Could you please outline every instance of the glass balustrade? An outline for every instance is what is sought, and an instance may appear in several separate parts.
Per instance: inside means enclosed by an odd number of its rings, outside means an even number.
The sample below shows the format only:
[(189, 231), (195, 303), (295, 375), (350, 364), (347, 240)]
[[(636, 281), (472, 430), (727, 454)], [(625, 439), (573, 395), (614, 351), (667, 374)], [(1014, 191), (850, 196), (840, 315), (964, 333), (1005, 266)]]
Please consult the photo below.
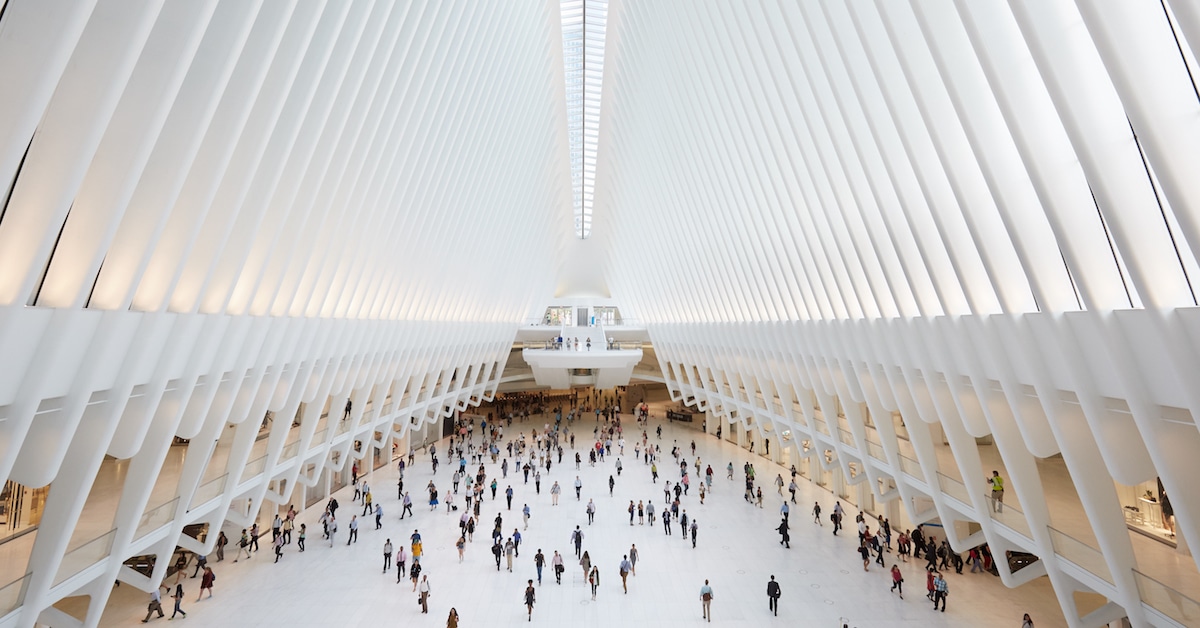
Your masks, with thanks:
[(853, 448), (857, 447), (854, 440), (853, 434), (847, 430), (839, 428), (839, 439), (843, 444)]
[(868, 454), (875, 459), (884, 462), (888, 462), (884, 451), (881, 445), (873, 442), (868, 441), (867, 446)]
[(110, 553), (116, 529), (108, 532), (66, 552), (52, 584), (56, 586), (108, 557)]
[(134, 539), (140, 539), (150, 532), (160, 527), (169, 523), (175, 515), (176, 507), (179, 502), (179, 496), (145, 512), (140, 519), (137, 528), (135, 532)]
[(203, 504), (220, 496), (224, 490), (226, 481), (228, 477), (228, 473), (208, 481), (200, 485), (193, 496), (192, 505), (193, 509)]
[(1113, 578), (1102, 553), (1097, 549), (1053, 527), (1048, 527), (1055, 552), (1060, 557), (1097, 576), (1109, 583), (1113, 583)]
[(289, 460), (295, 457), (299, 453), (300, 443), (299, 441), (295, 441), (284, 446), (281, 456), (281, 461), (285, 460)]
[[(1200, 626), (1200, 602), (1146, 575), (1135, 569), (1133, 573), (1142, 601), (1147, 605), (1173, 620), (1185, 626)], [(4, 608), (0, 606), (0, 614)]]
[(925, 477), (918, 461), (902, 454), (899, 456), (901, 471), (908, 475), (919, 480), (924, 481)]
[(964, 484), (959, 480), (951, 478), (940, 472), (937, 472), (942, 491), (946, 494), (958, 500), (964, 504), (970, 506), (972, 505), (969, 494)]
[(4, 617), (20, 607), (23, 603), (25, 595), (30, 579), (30, 573), (5, 585), (0, 588), (0, 618)]
[(1020, 509), (1008, 504), (1003, 504), (1001, 508), (997, 511), (998, 503), (992, 499), (990, 490), (985, 495), (988, 504), (990, 516), (994, 521), (1007, 527), (1029, 538), (1033, 538), (1026, 517)]
[(244, 467), (240, 478), (240, 482), (245, 482), (264, 473), (266, 462), (266, 456), (265, 454), (250, 462)]

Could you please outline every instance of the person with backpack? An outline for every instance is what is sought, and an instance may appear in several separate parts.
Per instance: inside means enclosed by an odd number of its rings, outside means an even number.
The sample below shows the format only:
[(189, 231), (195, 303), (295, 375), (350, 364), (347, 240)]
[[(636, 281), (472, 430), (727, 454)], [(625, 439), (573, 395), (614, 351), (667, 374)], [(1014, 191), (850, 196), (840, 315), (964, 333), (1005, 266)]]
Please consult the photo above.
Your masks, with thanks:
[(207, 590), (211, 599), (212, 595), (212, 590), (215, 579), (215, 574), (210, 567), (205, 566), (201, 579), (200, 592), (196, 601), (199, 601), (205, 590)]

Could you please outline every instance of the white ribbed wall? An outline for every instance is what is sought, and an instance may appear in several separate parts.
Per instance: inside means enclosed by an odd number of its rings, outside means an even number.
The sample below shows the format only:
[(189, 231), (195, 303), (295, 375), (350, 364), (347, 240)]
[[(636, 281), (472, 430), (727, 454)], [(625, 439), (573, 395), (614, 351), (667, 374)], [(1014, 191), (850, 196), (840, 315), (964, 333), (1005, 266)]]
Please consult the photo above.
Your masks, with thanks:
[[(613, 296), (645, 322), (673, 394), (724, 416), (795, 433), (792, 446), (809, 439), (813, 463), (859, 469), (878, 501), (901, 499), (911, 521), (977, 521), (982, 530), (966, 539), (947, 526), (956, 549), (980, 544), (1035, 553), (1042, 561), (1002, 580), (1011, 587), (1047, 574), (1072, 626), (1095, 626), (1127, 615), (1135, 626), (1200, 623), (1199, 608), (1142, 577), (1113, 481), (1133, 486), (1160, 476), (1174, 504), (1181, 539), (1200, 547), (1200, 431), (1200, 318), (1193, 286), (1200, 278), (1200, 184), (1200, 100), (1191, 79), (1200, 38), (1200, 12), (1191, 1), (1014, 0), (1008, 3), (964, 0), (757, 2), (613, 0), (593, 238), (604, 242)], [(1080, 546), (1054, 531), (1036, 459), (1062, 454), (1099, 547)], [(1024, 513), (991, 516), (977, 438), (992, 436)], [(1072, 591), (1100, 592), (1112, 603), (1080, 619)], [(944, 432), (958, 469), (940, 468), (934, 445)], [(893, 415), (901, 417), (916, 460), (902, 460)], [(1195, 582), (1195, 561), (1184, 555), (1183, 564)]]
[[(293, 503), (292, 487), (317, 484), (324, 468), (335, 472), (452, 409), (475, 405), (494, 394), (519, 322), (553, 284), (560, 247), (572, 237), (558, 1), (486, 3), (292, 0), (0, 0), (0, 201), (0, 478), (51, 489), (28, 563), (4, 568), (25, 578), (0, 583), (0, 626), (79, 623), (49, 606), (67, 595), (92, 595), (86, 624), (97, 622), (115, 578), (150, 591), (164, 574), (177, 543), (195, 551), (211, 550), (220, 523), (247, 525), (264, 503)], [(123, 461), (128, 471), (111, 526), (81, 513), (106, 454)], [(174, 438), (191, 439), (174, 496), (166, 505), (148, 502)], [(146, 553), (159, 557), (150, 580), (121, 565), (123, 559)], [(249, 458), (267, 412), (274, 415), (264, 458)], [(208, 469), (217, 438), (232, 441), (223, 467)], [(192, 523), (210, 523), (207, 548), (181, 531)], [(77, 533), (80, 520), (110, 532), (89, 543)], [(347, 397), (354, 401), (352, 418), (338, 422)]]

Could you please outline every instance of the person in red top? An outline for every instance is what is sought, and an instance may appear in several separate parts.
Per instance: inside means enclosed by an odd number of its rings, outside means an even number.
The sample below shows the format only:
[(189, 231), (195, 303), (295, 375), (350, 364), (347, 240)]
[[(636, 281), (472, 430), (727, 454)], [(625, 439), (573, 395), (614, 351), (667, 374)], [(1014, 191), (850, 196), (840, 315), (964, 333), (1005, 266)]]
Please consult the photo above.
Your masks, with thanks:
[(934, 586), (935, 576), (936, 572), (932, 568), (927, 568), (927, 598), (931, 600), (933, 599), (934, 591), (935, 587)]

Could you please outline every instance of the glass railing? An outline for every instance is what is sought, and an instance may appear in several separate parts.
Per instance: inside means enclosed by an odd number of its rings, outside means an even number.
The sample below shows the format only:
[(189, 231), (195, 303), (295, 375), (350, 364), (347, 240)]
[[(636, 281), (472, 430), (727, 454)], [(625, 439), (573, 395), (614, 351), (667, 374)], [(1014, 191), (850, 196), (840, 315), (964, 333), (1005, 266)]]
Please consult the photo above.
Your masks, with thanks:
[(4, 617), (20, 607), (23, 603), (31, 574), (26, 575), (5, 585), (0, 588), (0, 618)]
[(325, 444), (328, 432), (328, 428), (325, 428), (315, 433), (309, 446), (316, 446)]
[(881, 445), (868, 440), (867, 445), (868, 454), (875, 459), (884, 462), (888, 462), (884, 451)]
[(1055, 553), (1064, 559), (1097, 576), (1109, 583), (1113, 583), (1113, 578), (1103, 555), (1099, 550), (1052, 527), (1048, 527)]
[(66, 580), (78, 574), (109, 556), (116, 530), (116, 528), (71, 550), (67, 551), (63, 558), (53, 583), (56, 586)]
[(902, 454), (899, 457), (900, 465), (902, 472), (912, 477), (925, 482), (925, 477), (918, 461)]
[(134, 539), (140, 539), (150, 532), (160, 527), (169, 523), (173, 518), (179, 501), (179, 496), (145, 512), (140, 519), (137, 528), (135, 532)]
[(1007, 504), (1003, 504), (998, 512), (997, 507), (999, 503), (993, 500), (989, 491), (985, 496), (987, 501), (991, 517), (994, 521), (1003, 525), (1029, 538), (1033, 538), (1026, 518), (1021, 510), (1013, 506)]
[(339, 422), (336, 430), (335, 435), (340, 435), (345, 433), (350, 430), (353, 422), (350, 418)]
[(295, 441), (288, 444), (283, 448), (280, 460), (289, 460), (295, 457), (299, 453), (300, 443), (299, 441)]
[(200, 485), (193, 496), (191, 509), (193, 509), (211, 500), (215, 499), (221, 495), (225, 488), (225, 483), (228, 477), (227, 473), (208, 481)]
[(939, 471), (936, 476), (938, 476), (942, 491), (946, 494), (951, 496), (968, 506), (972, 505), (969, 494), (963, 482), (949, 477)]
[(829, 429), (825, 422), (822, 418), (815, 418), (815, 424), (818, 431), (819, 432), (827, 436), (831, 435), (830, 434)]
[(243, 469), (239, 482), (245, 482), (264, 473), (266, 462), (266, 454), (249, 462)]
[[(1176, 621), (1185, 626), (1200, 626), (1200, 602), (1146, 575), (1135, 569), (1133, 573), (1141, 600), (1147, 605), (1171, 619)], [(0, 615), (4, 607), (0, 606)]]
[(851, 447), (856, 448), (857, 446), (854, 440), (853, 434), (847, 430), (838, 428), (839, 438), (842, 443), (846, 445)]

